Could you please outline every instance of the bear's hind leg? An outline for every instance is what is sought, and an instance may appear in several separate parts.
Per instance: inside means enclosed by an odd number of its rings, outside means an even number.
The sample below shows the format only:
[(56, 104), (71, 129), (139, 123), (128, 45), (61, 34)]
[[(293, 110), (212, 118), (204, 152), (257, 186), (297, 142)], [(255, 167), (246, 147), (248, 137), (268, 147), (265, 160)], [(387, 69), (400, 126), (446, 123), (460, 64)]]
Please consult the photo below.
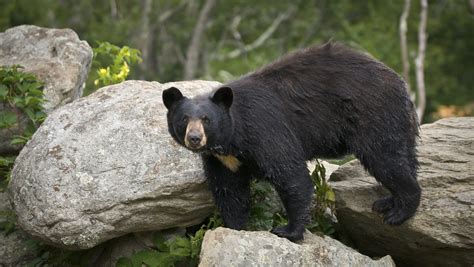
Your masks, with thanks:
[(210, 191), (213, 193), (214, 200), (226, 227), (238, 230), (241, 230), (245, 225), (247, 221), (250, 209), (250, 179), (241, 172), (240, 171), (234, 172), (225, 167), (220, 161), (213, 156), (209, 155), (205, 155), (203, 158), (204, 168)]
[(374, 202), (372, 208), (376, 212), (384, 214), (384, 222), (390, 225), (400, 225), (414, 215), (420, 202), (421, 190), (416, 179), (416, 159), (413, 157), (411, 161), (404, 157), (395, 155), (377, 157), (373, 155), (359, 158), (366, 169), (385, 187), (390, 191), (391, 195), (380, 199)]

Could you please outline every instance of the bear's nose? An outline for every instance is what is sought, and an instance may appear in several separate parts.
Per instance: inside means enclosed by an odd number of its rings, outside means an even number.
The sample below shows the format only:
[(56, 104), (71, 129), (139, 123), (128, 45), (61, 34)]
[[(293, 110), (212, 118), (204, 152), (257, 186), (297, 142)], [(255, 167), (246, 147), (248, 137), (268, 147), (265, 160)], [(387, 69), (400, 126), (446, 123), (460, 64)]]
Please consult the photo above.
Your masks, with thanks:
[(202, 135), (199, 133), (189, 133), (188, 136), (188, 141), (193, 145), (197, 145), (201, 142), (202, 138)]

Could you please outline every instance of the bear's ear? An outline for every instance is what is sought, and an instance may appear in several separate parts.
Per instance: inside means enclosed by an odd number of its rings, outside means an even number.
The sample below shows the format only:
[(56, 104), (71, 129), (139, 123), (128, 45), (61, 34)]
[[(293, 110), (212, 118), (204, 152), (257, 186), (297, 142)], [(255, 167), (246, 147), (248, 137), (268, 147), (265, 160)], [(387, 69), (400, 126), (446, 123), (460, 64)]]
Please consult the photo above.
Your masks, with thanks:
[(163, 91), (162, 95), (162, 99), (164, 104), (168, 110), (176, 103), (183, 98), (183, 96), (179, 89), (175, 88), (174, 86)]
[(222, 87), (217, 90), (212, 97), (212, 101), (217, 104), (223, 105), (224, 107), (228, 108), (232, 105), (233, 99), (233, 92), (231, 88), (229, 87)]

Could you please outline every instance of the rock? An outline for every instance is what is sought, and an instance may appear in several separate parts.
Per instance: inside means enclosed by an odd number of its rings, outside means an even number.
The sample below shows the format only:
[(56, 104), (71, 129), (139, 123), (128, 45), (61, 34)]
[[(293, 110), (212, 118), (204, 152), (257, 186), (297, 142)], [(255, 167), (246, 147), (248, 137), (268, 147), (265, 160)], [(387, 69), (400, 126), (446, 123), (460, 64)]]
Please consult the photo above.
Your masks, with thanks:
[[(25, 233), (20, 230), (17, 230), (13, 232), (6, 235), (0, 231), (0, 266), (24, 266), (30, 261), (36, 257), (35, 253), (30, 249), (30, 245), (28, 243), (28, 238)], [(5, 215), (11, 211), (11, 207), (8, 200), (7, 194), (0, 192), (0, 214)], [(5, 222), (5, 217), (0, 215), (0, 223)]]
[(304, 241), (300, 244), (293, 243), (286, 239), (278, 237), (268, 232), (260, 231), (256, 232), (242, 231), (238, 231), (225, 228), (218, 228), (211, 231), (207, 231), (204, 237), (200, 258), (200, 267), (213, 266), (395, 266), (390, 256), (386, 256), (378, 260), (373, 260), (344, 245), (338, 241), (326, 236), (322, 237), (306, 232)]
[(24, 232), (20, 231), (16, 231), (5, 236), (3, 233), (0, 233), (0, 266), (25, 266), (36, 258), (35, 251), (31, 250), (31, 244), (29, 243), (30, 239), (28, 237)]
[[(89, 263), (88, 266), (103, 267), (116, 266), (117, 262), (120, 258), (125, 257), (129, 258), (135, 253), (141, 251), (151, 249), (142, 242), (133, 234), (127, 234), (127, 235), (112, 239), (100, 245), (93, 248), (93, 254), (97, 254), (97, 258), (92, 262)], [(152, 232), (144, 232), (144, 233), (152, 235)]]
[[(320, 160), (321, 163), (324, 167), (326, 171), (326, 176), (325, 174), (327, 180), (331, 177), (332, 173), (334, 173), (339, 167), (339, 165), (330, 163), (326, 161), (322, 160)], [(314, 161), (308, 161), (307, 163), (307, 167), (311, 174), (315, 169), (316, 163), (316, 160), (312, 160)]]
[[(24, 67), (23, 71), (35, 74), (45, 85), (43, 90), (45, 102), (43, 106), (46, 112), (49, 113), (56, 108), (72, 101), (82, 96), (84, 84), (88, 74), (93, 56), (92, 50), (86, 41), (81, 41), (75, 32), (69, 29), (51, 29), (34, 26), (25, 25), (8, 29), (4, 32), (0, 33), (0, 66), (20, 65)], [(0, 131), (0, 154), (11, 153), (20, 149), (20, 146), (11, 146), (10, 141), (14, 135), (21, 135), (24, 123), (20, 124), (16, 127)], [(0, 105), (0, 110), (7, 108)]]
[(339, 167), (339, 168), (330, 175), (330, 181), (332, 182), (341, 181), (349, 179), (349, 181), (351, 177), (356, 177), (365, 176), (367, 175), (366, 171), (362, 168), (360, 168), (360, 164), (358, 160), (353, 160), (341, 166), (344, 166), (344, 168)]
[(177, 86), (189, 95), (207, 91), (220, 84), (216, 82), (197, 81), (160, 84), (156, 82), (128, 81), (119, 84), (103, 88), (92, 94), (60, 108), (51, 113), (17, 157), (8, 191), (18, 218), (18, 224), (27, 232), (50, 244), (71, 249), (81, 249), (90, 248), (106, 240), (132, 232), (166, 229), (174, 227), (185, 227), (198, 224), (213, 211), (214, 205), (206, 184), (200, 157), (181, 147), (173, 141), (167, 130), (166, 111), (161, 99), (162, 90), (172, 86)]
[[(92, 249), (91, 254), (96, 255), (95, 259), (85, 266), (104, 267), (117, 266), (118, 260), (123, 257), (130, 259), (134, 253), (146, 250), (157, 249), (152, 239), (154, 235), (159, 232), (142, 232), (134, 233), (112, 239)], [(170, 229), (160, 233), (166, 240), (180, 236), (185, 236), (185, 229), (180, 228), (178, 229)]]
[(380, 216), (371, 211), (372, 203), (378, 198), (387, 194), (376, 182), (374, 178), (369, 176), (356, 160), (340, 167), (333, 175), (339, 177), (340, 182), (331, 183), (336, 194), (337, 216), (343, 230), (352, 240), (356, 248), (366, 255), (375, 256), (390, 254), (400, 266), (474, 266), (474, 117), (444, 119), (421, 127), (421, 141), (418, 149), (419, 159), (421, 165), (418, 174), (418, 179), (423, 191), (421, 204), (416, 215), (400, 227), (393, 227), (383, 224)]
[(41, 81), (45, 82), (44, 94), (47, 101), (43, 106), (48, 114), (57, 107), (73, 101), (82, 96), (85, 81), (89, 71), (93, 55), (92, 50), (86, 41), (81, 41), (75, 32), (69, 29), (51, 29), (28, 25), (24, 25), (11, 28), (0, 34), (0, 64), (5, 66), (18, 64), (24, 67), (24, 71), (33, 73), (38, 76)]

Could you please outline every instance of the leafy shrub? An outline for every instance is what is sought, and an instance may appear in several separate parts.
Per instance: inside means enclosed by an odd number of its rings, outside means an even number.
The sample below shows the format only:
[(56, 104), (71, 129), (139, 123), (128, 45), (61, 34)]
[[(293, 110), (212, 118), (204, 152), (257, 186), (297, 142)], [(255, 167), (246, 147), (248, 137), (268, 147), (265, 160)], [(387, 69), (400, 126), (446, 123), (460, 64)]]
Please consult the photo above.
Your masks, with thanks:
[[(39, 126), (44, 120), (46, 116), (42, 108), (43, 98), (43, 83), (37, 79), (35, 75), (28, 73), (22, 71), (22, 67), (17, 64), (12, 66), (0, 66), (0, 130), (16, 132), (19, 135), (13, 136), (10, 141), (12, 145), (22, 146), (28, 141)], [(9, 183), (11, 170), (15, 161), (16, 155), (4, 155), (0, 157), (0, 192), (3, 192)], [(14, 212), (9, 210), (0, 210), (0, 231), (7, 235), (15, 231), (16, 216)]]
[(287, 224), (287, 220), (282, 214), (281, 206), (279, 207), (274, 207), (280, 203), (280, 201), (275, 191), (269, 182), (258, 180), (256, 181), (252, 181), (251, 186), (251, 198), (252, 200), (249, 220), (247, 224), (247, 229), (257, 231), (261, 230), (266, 231), (270, 230), (275, 227)]
[(31, 136), (37, 128), (44, 120), (46, 115), (43, 111), (42, 105), (43, 101), (43, 83), (38, 80), (35, 75), (21, 71), (22, 67), (18, 65), (14, 65), (9, 67), (0, 67), (0, 101), (4, 109), (0, 113), (0, 129), (10, 128), (19, 125), (21, 119), (23, 115), (27, 116), (29, 120), (23, 131), (22, 135), (17, 137), (12, 140), (12, 144), (24, 144)]
[[(335, 216), (335, 194), (331, 187), (328, 183), (326, 177), (326, 171), (323, 165), (318, 160), (315, 169), (311, 174), (311, 178), (314, 186), (313, 207), (311, 223), (306, 228), (312, 232), (319, 232), (328, 235), (334, 234), (334, 228), (333, 223)], [(276, 194), (273, 188), (268, 182), (256, 181), (251, 184), (252, 198), (252, 206), (248, 226), (248, 230), (269, 230), (275, 227), (287, 224), (287, 220), (285, 217), (284, 210), (271, 211), (276, 209), (272, 206), (272, 202), (279, 201), (279, 199), (270, 199)]]
[(130, 70), (130, 65), (140, 63), (142, 60), (140, 51), (137, 49), (131, 48), (127, 46), (120, 47), (107, 42), (98, 42), (98, 46), (93, 49), (94, 56), (93, 65), (93, 69), (97, 69), (90, 74), (95, 75), (94, 84), (95, 88), (86, 90), (86, 94), (90, 93), (94, 90), (102, 86), (104, 86), (119, 83), (125, 80), (129, 76)]
[(119, 259), (116, 266), (121, 267), (140, 267), (144, 265), (151, 267), (171, 266), (175, 266), (175, 264), (185, 264), (191, 266), (197, 266), (202, 243), (206, 230), (214, 229), (223, 225), (222, 221), (216, 213), (211, 217), (208, 223), (202, 225), (198, 231), (192, 235), (188, 235), (187, 237), (177, 237), (167, 240), (161, 235), (156, 235), (154, 238), (154, 242), (156, 249), (152, 249), (140, 251), (134, 254), (130, 258), (124, 257)]
[[(43, 83), (37, 79), (35, 75), (21, 71), (22, 67), (18, 65), (12, 66), (0, 66), (0, 130), (10, 130), (19, 133), (10, 140), (12, 145), (24, 145), (31, 137), (35, 131), (44, 120), (46, 116), (42, 108), (43, 98)], [(0, 156), (0, 191), (4, 190), (8, 183), (11, 169), (13, 165), (16, 155), (11, 155), (7, 156)]]

